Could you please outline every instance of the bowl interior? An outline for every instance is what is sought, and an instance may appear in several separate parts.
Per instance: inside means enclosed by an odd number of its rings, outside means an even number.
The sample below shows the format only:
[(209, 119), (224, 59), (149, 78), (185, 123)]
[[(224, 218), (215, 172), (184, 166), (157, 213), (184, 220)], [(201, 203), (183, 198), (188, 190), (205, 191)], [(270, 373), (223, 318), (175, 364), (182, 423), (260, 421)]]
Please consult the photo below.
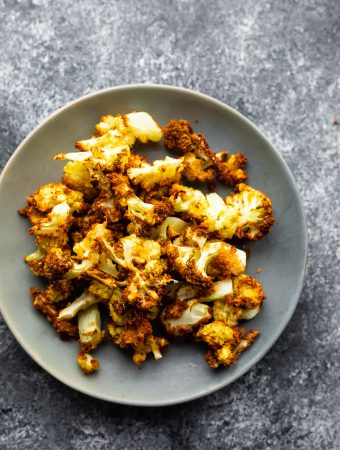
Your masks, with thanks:
[[(184, 89), (159, 86), (127, 86), (99, 92), (75, 101), (50, 117), (23, 142), (3, 171), (0, 188), (0, 208), (1, 212), (0, 233), (1, 246), (0, 261), (0, 304), (2, 313), (11, 330), (25, 350), (46, 370), (58, 379), (72, 387), (90, 395), (115, 402), (139, 405), (163, 405), (189, 400), (209, 393), (231, 382), (243, 374), (265, 354), (281, 333), (292, 315), (301, 290), (306, 256), (306, 238), (303, 211), (293, 179), (284, 161), (257, 129), (239, 113), (211, 98)], [(260, 280), (264, 287), (267, 300), (260, 315), (248, 323), (248, 327), (260, 329), (262, 335), (234, 366), (226, 370), (212, 371), (203, 360), (204, 348), (198, 344), (176, 343), (170, 346), (163, 359), (159, 361), (147, 360), (141, 371), (134, 365), (128, 355), (106, 343), (95, 352), (102, 365), (98, 373), (86, 378), (75, 363), (79, 345), (75, 342), (61, 342), (52, 327), (31, 305), (29, 286), (39, 286), (39, 281), (31, 275), (22, 258), (34, 249), (34, 240), (27, 233), (28, 223), (15, 212), (24, 205), (26, 196), (33, 192), (42, 184), (61, 179), (63, 163), (50, 160), (55, 153), (73, 151), (75, 141), (90, 136), (99, 118), (105, 114), (127, 113), (135, 110), (148, 111), (163, 126), (170, 118), (186, 118), (193, 124), (196, 131), (205, 134), (211, 147), (217, 150), (243, 151), (248, 157), (249, 184), (267, 193), (272, 199), (277, 221), (269, 237), (251, 245), (253, 251), (249, 260), (247, 272)], [(149, 160), (163, 158), (166, 153), (161, 144), (146, 146)], [(219, 186), (219, 193), (226, 194), (227, 190)], [(260, 266), (262, 273), (255, 273)]]

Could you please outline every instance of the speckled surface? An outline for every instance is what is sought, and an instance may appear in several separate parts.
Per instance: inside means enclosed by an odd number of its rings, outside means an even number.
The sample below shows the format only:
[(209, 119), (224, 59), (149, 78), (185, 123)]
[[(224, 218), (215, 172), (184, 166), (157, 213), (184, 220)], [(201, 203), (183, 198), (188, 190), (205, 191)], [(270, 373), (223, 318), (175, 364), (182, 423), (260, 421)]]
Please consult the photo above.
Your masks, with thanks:
[(96, 1), (0, 0), (0, 38), (1, 54), (0, 79), (0, 163), (2, 168), (19, 143), (42, 119), (67, 102), (86, 93), (109, 86), (138, 82), (171, 84), (195, 89), (215, 97), (233, 106), (255, 123), (281, 152), (293, 172), (305, 205), (309, 236), (309, 256), (303, 293), (292, 320), (275, 346), (260, 363), (238, 381), (209, 397), (190, 403), (169, 408), (149, 409), (118, 406), (92, 399), (71, 390), (44, 373), (20, 348), (0, 318), (0, 448), (9, 449), (207, 449), (335, 449), (340, 447), (338, 431), (340, 417), (339, 356), (339, 249), (339, 168), (340, 124), (334, 124), (334, 117), (340, 122), (340, 4), (338, 0), (232, 1), (215, 0), (161, 1), (150, 0)]

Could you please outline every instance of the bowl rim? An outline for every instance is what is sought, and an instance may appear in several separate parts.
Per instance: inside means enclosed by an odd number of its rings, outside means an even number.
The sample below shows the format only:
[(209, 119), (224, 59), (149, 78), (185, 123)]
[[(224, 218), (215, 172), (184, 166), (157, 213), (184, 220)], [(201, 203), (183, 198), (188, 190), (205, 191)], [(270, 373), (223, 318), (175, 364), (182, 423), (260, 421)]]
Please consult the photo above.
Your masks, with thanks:
[(198, 393), (191, 395), (183, 395), (173, 400), (155, 401), (136, 401), (117, 398), (110, 398), (99, 393), (90, 392), (85, 388), (79, 387), (76, 383), (69, 380), (66, 375), (55, 374), (53, 369), (36, 355), (34, 349), (30, 348), (20, 336), (20, 332), (16, 330), (15, 323), (11, 319), (3, 307), (1, 299), (1, 289), (0, 296), (1, 314), (6, 324), (18, 343), (29, 356), (43, 369), (54, 378), (71, 388), (88, 396), (113, 403), (130, 406), (149, 407), (156, 407), (167, 406), (189, 402), (213, 393), (225, 387), (244, 375), (266, 355), (280, 337), (290, 321), (298, 303), (302, 290), (306, 272), (308, 240), (305, 210), (296, 183), (287, 163), (279, 152), (259, 129), (249, 119), (229, 105), (208, 95), (195, 90), (172, 85), (148, 83), (134, 83), (114, 86), (94, 91), (70, 101), (43, 119), (24, 139), (14, 151), (4, 166), (0, 175), (0, 191), (9, 168), (14, 160), (33, 136), (51, 120), (69, 108), (82, 103), (93, 97), (116, 91), (134, 90), (139, 89), (173, 91), (182, 92), (202, 99), (225, 109), (235, 116), (261, 138), (265, 141), (270, 150), (276, 155), (290, 180), (301, 212), (301, 224), (303, 243), (303, 269), (300, 273), (295, 293), (288, 309), (286, 319), (276, 327), (271, 343), (259, 349), (259, 352), (246, 363), (239, 372), (227, 380), (221, 382), (216, 385), (205, 390), (200, 389)]

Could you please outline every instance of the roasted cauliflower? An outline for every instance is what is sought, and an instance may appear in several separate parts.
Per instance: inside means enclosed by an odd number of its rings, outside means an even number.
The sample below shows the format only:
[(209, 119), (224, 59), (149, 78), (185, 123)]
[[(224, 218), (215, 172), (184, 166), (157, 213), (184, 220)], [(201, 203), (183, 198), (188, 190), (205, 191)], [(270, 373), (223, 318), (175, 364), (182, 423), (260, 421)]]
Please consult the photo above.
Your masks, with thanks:
[[(31, 222), (30, 234), (35, 238), (37, 248), (24, 258), (32, 273), (46, 281), (46, 290), (31, 288), (32, 303), (48, 320), (62, 339), (76, 339), (79, 343), (78, 366), (86, 375), (98, 371), (99, 361), (91, 355), (104, 340), (130, 352), (133, 361), (139, 368), (149, 354), (159, 361), (170, 341), (183, 336), (202, 342), (209, 348), (205, 358), (210, 367), (229, 366), (236, 361), (244, 350), (251, 345), (259, 334), (257, 330), (243, 331), (242, 322), (253, 318), (260, 312), (265, 296), (260, 282), (246, 273), (247, 256), (243, 240), (255, 241), (265, 236), (272, 228), (274, 219), (271, 200), (267, 195), (245, 184), (247, 157), (241, 153), (214, 152), (203, 134), (195, 133), (189, 122), (183, 119), (171, 121), (162, 129), (147, 112), (132, 112), (127, 114), (102, 116), (92, 136), (75, 142), (76, 151), (60, 153), (53, 159), (65, 161), (62, 182), (48, 183), (27, 198), (27, 205), (18, 211)], [(160, 141), (163, 136), (166, 147), (173, 155), (149, 162), (137, 152), (140, 145)], [(234, 187), (234, 191), (224, 199), (212, 190), (218, 180)], [(184, 180), (194, 183), (205, 183), (210, 193), (204, 193), (201, 189), (183, 184)]]

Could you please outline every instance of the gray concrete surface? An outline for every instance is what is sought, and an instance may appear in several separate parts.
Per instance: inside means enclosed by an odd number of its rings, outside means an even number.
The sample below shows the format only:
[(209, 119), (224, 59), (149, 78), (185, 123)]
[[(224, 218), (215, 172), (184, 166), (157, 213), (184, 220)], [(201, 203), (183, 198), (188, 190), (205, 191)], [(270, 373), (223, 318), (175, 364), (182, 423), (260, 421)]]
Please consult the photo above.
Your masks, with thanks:
[(279, 449), (335, 449), (340, 447), (336, 432), (339, 422), (339, 255), (339, 174), (340, 124), (334, 124), (334, 117), (340, 121), (340, 4), (338, 0), (231, 1), (197, 0), (52, 1), (46, 0), (0, 0), (0, 87), (1, 169), (24, 136), (45, 117), (68, 101), (89, 92), (109, 86), (136, 82), (173, 84), (201, 91), (226, 102), (254, 121), (281, 152), (293, 172), (302, 195), (307, 215), (310, 245), (306, 279), (299, 305), (288, 327), (270, 353), (247, 374), (230, 386), (206, 398), (184, 405), (153, 410), (118, 406), (91, 399), (69, 389), (42, 371), (20, 348), (2, 320), (0, 320), (0, 448), (7, 449)]

